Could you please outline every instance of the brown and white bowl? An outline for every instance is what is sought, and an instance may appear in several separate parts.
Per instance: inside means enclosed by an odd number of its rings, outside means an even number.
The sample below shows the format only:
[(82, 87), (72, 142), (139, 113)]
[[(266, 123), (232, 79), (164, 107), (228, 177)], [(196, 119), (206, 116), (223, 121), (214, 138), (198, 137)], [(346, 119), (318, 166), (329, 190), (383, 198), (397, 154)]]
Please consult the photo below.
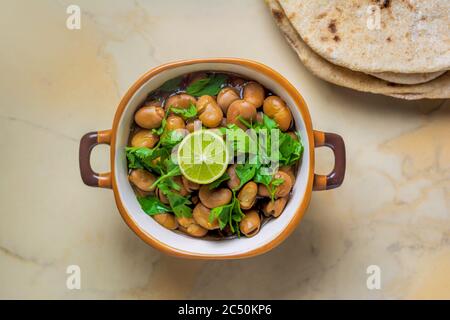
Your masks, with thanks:
[[(306, 103), (298, 91), (279, 73), (264, 65), (253, 61), (235, 58), (216, 58), (181, 61), (165, 64), (149, 71), (136, 81), (123, 97), (117, 109), (111, 129), (87, 133), (81, 139), (79, 157), (81, 176), (84, 183), (90, 186), (106, 188), (112, 188), (120, 214), (128, 225), (142, 240), (161, 251), (180, 257), (210, 259), (228, 259), (249, 257), (264, 253), (281, 243), (295, 228), (302, 218), (309, 203), (312, 191), (331, 189), (340, 186), (343, 181), (345, 173), (345, 148), (343, 140), (339, 135), (313, 130), (310, 116)], [(215, 71), (236, 73), (258, 82), (284, 99), (291, 110), (296, 127), (300, 134), (304, 148), (304, 152), (290, 200), (281, 216), (271, 220), (262, 227), (258, 234), (251, 238), (240, 238), (218, 241), (194, 238), (165, 229), (153, 219), (143, 212), (127, 179), (127, 162), (125, 152), (134, 114), (150, 92), (156, 89), (166, 81), (181, 75), (198, 71)], [(90, 166), (90, 154), (93, 147), (99, 144), (110, 144), (111, 173), (95, 173)], [(335, 163), (333, 171), (326, 176), (314, 174), (314, 157), (315, 147), (327, 146), (334, 151)]]

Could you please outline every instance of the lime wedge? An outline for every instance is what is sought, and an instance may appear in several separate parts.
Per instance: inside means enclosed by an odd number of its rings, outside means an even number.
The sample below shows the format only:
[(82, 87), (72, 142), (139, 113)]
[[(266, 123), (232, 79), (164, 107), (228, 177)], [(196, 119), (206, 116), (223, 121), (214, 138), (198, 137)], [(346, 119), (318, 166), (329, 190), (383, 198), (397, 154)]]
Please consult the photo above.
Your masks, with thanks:
[(207, 184), (212, 182), (221, 177), (226, 170), (228, 165), (228, 151), (225, 143), (222, 137), (212, 131), (206, 130), (200, 130), (189, 134), (183, 139), (178, 148), (178, 162), (182, 174), (190, 181), (200, 184)]

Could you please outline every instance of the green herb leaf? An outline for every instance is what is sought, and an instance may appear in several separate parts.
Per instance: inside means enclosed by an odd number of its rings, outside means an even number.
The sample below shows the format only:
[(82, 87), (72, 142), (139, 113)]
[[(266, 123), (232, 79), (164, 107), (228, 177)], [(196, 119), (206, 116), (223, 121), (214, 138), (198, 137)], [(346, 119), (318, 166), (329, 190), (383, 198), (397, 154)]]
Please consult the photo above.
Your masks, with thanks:
[(266, 129), (270, 130), (274, 129), (278, 129), (278, 126), (276, 122), (265, 114), (263, 112), (263, 125)]
[(259, 183), (264, 185), (267, 187), (270, 183), (272, 179), (272, 175), (268, 174), (267, 174), (266, 170), (269, 170), (269, 168), (264, 166), (262, 166), (257, 169), (253, 180), (257, 183)]
[(233, 192), (233, 197), (230, 203), (223, 206), (217, 207), (212, 209), (209, 216), (209, 220), (211, 223), (215, 219), (217, 219), (219, 223), (219, 227), (222, 231), (222, 229), (229, 225), (231, 232), (235, 234), (236, 230), (239, 234), (239, 227), (238, 225), (244, 215), (240, 207), (239, 201), (236, 197), (234, 190)]
[(155, 215), (157, 214), (171, 212), (171, 208), (162, 203), (159, 199), (154, 196), (151, 196), (147, 197), (137, 197), (138, 202), (140, 203), (141, 207), (146, 214), (151, 215)]
[(185, 120), (191, 119), (196, 117), (197, 115), (197, 110), (196, 106), (192, 103), (191, 102), (188, 108), (177, 108), (170, 106), (170, 111), (175, 114), (180, 116)]
[(201, 96), (206, 95), (214, 96), (218, 94), (222, 86), (225, 82), (227, 78), (224, 74), (215, 74), (210, 77), (197, 80), (187, 87), (186, 92), (191, 95), (197, 97)]
[(241, 116), (240, 115), (236, 118), (238, 118), (240, 122), (244, 124), (245, 126), (249, 128), (253, 128), (253, 127), (252, 123), (249, 122)]
[(284, 183), (284, 179), (278, 178), (277, 179), (273, 179), (267, 187), (270, 193), (271, 197), (271, 201), (273, 202), (275, 198), (276, 187)]
[(152, 133), (159, 136), (163, 134), (165, 130), (167, 123), (167, 118), (169, 114), (170, 108), (168, 108), (165, 113), (163, 120), (162, 118), (161, 126), (158, 128), (152, 129)]
[(236, 197), (234, 191), (233, 194), (233, 198), (234, 200), (232, 212), (230, 217), (229, 224), (230, 228), (233, 233), (237, 231), (239, 237), (240, 234), (239, 227), (239, 223), (242, 219), (245, 216), (240, 207), (240, 203), (238, 199)]
[(179, 191), (181, 190), (181, 186), (177, 183), (175, 182), (173, 178), (168, 178), (170, 179), (166, 179), (158, 184), (158, 188), (162, 191), (166, 193), (166, 190), (170, 191), (171, 190)]
[(126, 154), (128, 161), (128, 167), (131, 169), (156, 169), (152, 161), (162, 155), (160, 150), (156, 148), (151, 149), (146, 147), (128, 147), (124, 150), (126, 150)]
[(301, 157), (303, 153), (303, 146), (299, 139), (297, 140), (293, 138), (287, 133), (280, 132), (279, 139), (279, 149), (280, 155), (279, 160), (282, 165), (291, 165), (297, 162)]
[(229, 222), (229, 218), (231, 214), (232, 210), (234, 206), (234, 198), (233, 201), (229, 204), (222, 206), (214, 208), (210, 211), (209, 220), (211, 222), (212, 222), (216, 219), (217, 219), (219, 223), (219, 227), (222, 231)]
[(211, 190), (217, 188), (221, 183), (230, 179), (230, 176), (225, 172), (221, 177), (209, 184), (209, 190)]
[(222, 131), (226, 134), (226, 139), (227, 143), (233, 143), (234, 152), (237, 154), (247, 153), (250, 152), (250, 144), (254, 142), (256, 147), (256, 141), (253, 141), (252, 137), (239, 127), (234, 124), (229, 124), (225, 130), (226, 131)]
[(280, 178), (275, 178), (277, 179), (273, 179), (271, 182), (271, 185), (275, 187), (279, 186), (280, 185), (284, 182), (284, 179)]
[(162, 175), (153, 183), (152, 188), (155, 187), (159, 187), (159, 183), (160, 184), (164, 181), (172, 177), (181, 175), (181, 172), (179, 166), (176, 166), (170, 170), (165, 174)]
[(183, 79), (184, 78), (180, 76), (169, 80), (164, 83), (159, 89), (164, 92), (169, 92), (177, 90), (180, 86), (181, 83)]
[(165, 194), (169, 201), (171, 207), (174, 213), (177, 217), (191, 217), (192, 215), (192, 209), (188, 206), (193, 203), (186, 197), (184, 197), (174, 192), (170, 191)]
[(203, 78), (194, 82), (187, 87), (186, 92), (189, 94), (194, 96), (198, 96), (199, 91), (200, 92), (210, 83), (211, 79), (212, 78)]
[(163, 118), (162, 123), (161, 121), (161, 126), (158, 128), (152, 129), (152, 133), (159, 136), (164, 132), (167, 122), (166, 118)]
[(162, 134), (160, 140), (161, 145), (170, 149), (174, 147), (184, 139), (185, 133), (183, 130), (170, 130), (172, 131), (167, 131)]
[(257, 166), (258, 165), (254, 164), (244, 163), (246, 164), (237, 164), (235, 168), (236, 175), (238, 176), (240, 180), (240, 184), (238, 188), (236, 189), (239, 189), (246, 183), (251, 180), (252, 180), (255, 175), (257, 167)]

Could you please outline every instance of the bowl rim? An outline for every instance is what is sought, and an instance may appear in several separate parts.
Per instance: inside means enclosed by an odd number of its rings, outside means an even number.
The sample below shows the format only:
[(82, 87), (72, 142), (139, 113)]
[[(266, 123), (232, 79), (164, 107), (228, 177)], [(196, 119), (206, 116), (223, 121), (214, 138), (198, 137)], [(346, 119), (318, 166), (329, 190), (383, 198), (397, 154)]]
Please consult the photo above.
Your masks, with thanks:
[[(151, 69), (138, 78), (130, 87), (122, 98), (116, 110), (111, 131), (110, 160), (112, 183), (112, 187), (116, 204), (120, 214), (125, 222), (140, 239), (160, 251), (170, 255), (183, 258), (220, 260), (246, 258), (262, 254), (276, 247), (288, 237), (298, 225), (304, 214), (309, 204), (312, 192), (314, 175), (314, 137), (311, 119), (307, 105), (304, 99), (297, 89), (285, 78), (281, 74), (269, 67), (261, 63), (251, 60), (239, 58), (203, 58), (199, 59), (192, 59), (169, 62)], [(199, 254), (183, 251), (172, 247), (160, 241), (146, 232), (133, 220), (120, 199), (117, 180), (115, 170), (115, 153), (117, 129), (120, 122), (121, 117), (133, 95), (148, 81), (155, 76), (168, 70), (179, 67), (196, 64), (203, 64), (205, 63), (216, 63), (240, 65), (262, 73), (278, 83), (292, 98), (295, 102), (295, 105), (300, 113), (304, 122), (309, 144), (309, 162), (307, 182), (304, 196), (300, 204), (299, 203), (291, 220), (285, 228), (278, 236), (268, 243), (250, 250), (242, 253), (226, 255), (217, 254)]]

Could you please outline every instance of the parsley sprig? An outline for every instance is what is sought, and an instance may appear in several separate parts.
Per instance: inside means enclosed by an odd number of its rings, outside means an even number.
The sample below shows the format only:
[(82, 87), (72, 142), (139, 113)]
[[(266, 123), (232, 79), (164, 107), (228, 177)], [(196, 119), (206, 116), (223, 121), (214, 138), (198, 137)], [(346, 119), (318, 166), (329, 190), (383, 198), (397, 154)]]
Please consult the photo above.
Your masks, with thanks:
[(205, 78), (203, 78), (198, 80), (189, 85), (186, 89), (186, 93), (193, 96), (197, 97), (201, 96), (206, 95), (214, 96), (218, 94), (226, 80), (227, 80), (227, 76), (220, 74), (214, 74), (210, 76)]

